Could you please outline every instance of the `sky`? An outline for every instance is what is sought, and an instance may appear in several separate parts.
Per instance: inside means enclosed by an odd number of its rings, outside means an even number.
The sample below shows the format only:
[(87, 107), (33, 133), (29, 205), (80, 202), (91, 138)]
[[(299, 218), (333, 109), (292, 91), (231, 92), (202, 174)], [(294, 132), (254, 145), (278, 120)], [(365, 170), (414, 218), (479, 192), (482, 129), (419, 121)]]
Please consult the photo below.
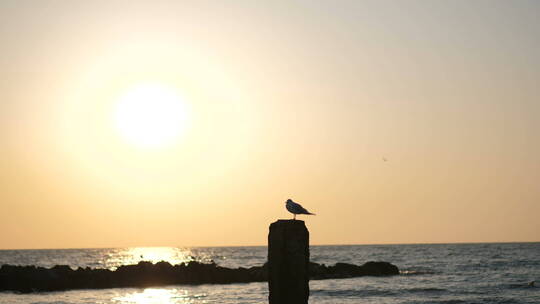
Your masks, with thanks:
[(291, 217), (283, 204), (289, 197), (318, 215), (301, 217), (310, 231), (310, 244), (366, 244), (540, 241), (540, 99), (540, 2), (534, 1), (86, 1), (0, 1), (0, 249), (153, 246), (213, 246), (266, 245), (269, 223)]

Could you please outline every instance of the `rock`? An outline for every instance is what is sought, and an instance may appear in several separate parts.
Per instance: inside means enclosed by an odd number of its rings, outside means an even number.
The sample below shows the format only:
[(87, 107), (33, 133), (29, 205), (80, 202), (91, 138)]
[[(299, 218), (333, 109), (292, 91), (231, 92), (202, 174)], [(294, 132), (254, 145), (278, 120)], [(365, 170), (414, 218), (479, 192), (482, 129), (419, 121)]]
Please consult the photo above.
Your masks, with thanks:
[[(268, 280), (268, 264), (249, 268), (239, 268), (233, 269), (219, 266), (215, 264), (206, 264), (193, 261), (185, 264), (173, 265), (167, 262), (159, 262), (155, 264), (148, 262), (140, 262), (135, 265), (127, 265), (118, 267), (115, 271), (104, 269), (78, 268), (74, 270), (65, 265), (59, 265), (49, 268), (30, 266), (1, 265), (0, 270), (0, 291), (13, 291), (25, 293), (44, 291), (55, 291), (77, 289), (94, 289), (128, 287), (137, 287), (160, 286), (178, 284), (218, 284), (256, 282), (263, 282)], [(325, 266), (324, 264), (310, 263), (309, 268), (310, 279), (344, 278), (362, 276), (379, 276), (399, 274), (398, 267), (386, 262), (368, 262), (361, 266), (344, 263), (338, 263), (333, 266)]]
[(399, 271), (398, 267), (390, 263), (386, 262), (368, 262), (361, 266), (365, 269), (364, 270), (365, 275), (378, 276), (394, 275), (398, 275)]

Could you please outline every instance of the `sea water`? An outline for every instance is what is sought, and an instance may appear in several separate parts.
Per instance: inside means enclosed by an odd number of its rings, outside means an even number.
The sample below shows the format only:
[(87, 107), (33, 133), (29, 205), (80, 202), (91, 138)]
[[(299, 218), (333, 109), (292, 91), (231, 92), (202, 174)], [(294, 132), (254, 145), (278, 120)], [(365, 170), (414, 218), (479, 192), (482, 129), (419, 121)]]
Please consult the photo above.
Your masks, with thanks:
[[(399, 267), (401, 275), (387, 277), (367, 277), (310, 281), (310, 303), (457, 303), (540, 303), (540, 243), (489, 243), (481, 244), (359, 245), (337, 246), (314, 246), (310, 247), (311, 261), (331, 265), (337, 262), (360, 264), (369, 261), (387, 261)], [(260, 266), (266, 261), (267, 247), (224, 247), (190, 248), (157, 247), (153, 248), (72, 249), (38, 250), (0, 250), (0, 264), (50, 266), (59, 265), (69, 265), (74, 268), (79, 267), (105, 268), (112, 269), (125, 264), (135, 264), (142, 260), (155, 262), (163, 260), (176, 264), (193, 260), (208, 262), (214, 261), (219, 265), (227, 267), (243, 267)], [(22, 294), (0, 291), (0, 303), (66, 303), (130, 303), (134, 304), (203, 303), (268, 303), (268, 283), (249, 283), (244, 284), (210, 285), (182, 285), (148, 288), (124, 288), (93, 290), (79, 290)]]

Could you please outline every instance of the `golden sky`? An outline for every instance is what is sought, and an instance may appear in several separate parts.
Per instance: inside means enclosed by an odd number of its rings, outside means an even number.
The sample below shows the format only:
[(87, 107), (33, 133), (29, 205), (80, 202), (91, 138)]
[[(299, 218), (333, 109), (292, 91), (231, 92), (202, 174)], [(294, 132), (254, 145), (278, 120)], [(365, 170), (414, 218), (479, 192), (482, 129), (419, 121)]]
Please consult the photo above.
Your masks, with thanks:
[(540, 241), (540, 99), (540, 43), (539, 2), (532, 1), (60, 1), (0, 1), (0, 249), (147, 246), (265, 245), (269, 224), (279, 218), (291, 218), (283, 206), (290, 197), (318, 215), (306, 218), (312, 244), (343, 244)]

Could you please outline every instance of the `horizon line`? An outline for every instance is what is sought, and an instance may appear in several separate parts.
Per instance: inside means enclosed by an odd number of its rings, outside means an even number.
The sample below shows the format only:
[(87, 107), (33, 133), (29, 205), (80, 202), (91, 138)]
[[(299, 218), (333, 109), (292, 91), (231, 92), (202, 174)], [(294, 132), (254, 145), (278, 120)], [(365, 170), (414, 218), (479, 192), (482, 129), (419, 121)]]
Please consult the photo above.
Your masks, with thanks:
[[(61, 247), (39, 248), (0, 248), (0, 251), (17, 250), (71, 250), (94, 249), (108, 249), (131, 248), (219, 248), (242, 247), (267, 247), (267, 243), (263, 245), (225, 245), (203, 246), (169, 246), (163, 245), (141, 246), (131, 246), (109, 247)], [(375, 243), (353, 244), (309, 244), (310, 247), (339, 246), (386, 246), (409, 245), (456, 245), (479, 244), (501, 244), (540, 243), (540, 241), (494, 241), (496, 242), (482, 241), (476, 242), (435, 242), (431, 243), (425, 242), (397, 243)]]

